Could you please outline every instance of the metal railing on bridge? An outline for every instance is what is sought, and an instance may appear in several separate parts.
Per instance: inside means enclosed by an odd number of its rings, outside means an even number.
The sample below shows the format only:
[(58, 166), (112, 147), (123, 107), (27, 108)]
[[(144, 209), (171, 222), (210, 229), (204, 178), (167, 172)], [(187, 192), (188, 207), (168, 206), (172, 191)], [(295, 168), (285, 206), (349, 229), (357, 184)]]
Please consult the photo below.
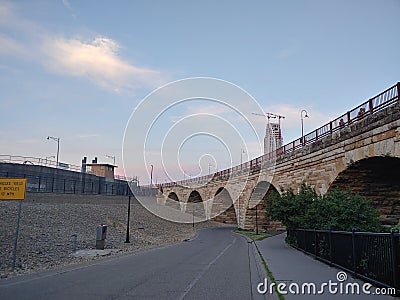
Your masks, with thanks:
[(279, 148), (274, 151), (233, 167), (200, 177), (192, 178), (176, 182), (172, 182), (161, 184), (158, 186), (168, 187), (178, 185), (188, 185), (192, 183), (206, 182), (213, 178), (228, 175), (233, 172), (243, 170), (257, 166), (264, 162), (273, 160), (278, 158), (281, 156), (311, 144), (340, 130), (370, 115), (372, 115), (399, 102), (400, 81), (398, 83), (349, 111), (335, 119), (311, 132)]

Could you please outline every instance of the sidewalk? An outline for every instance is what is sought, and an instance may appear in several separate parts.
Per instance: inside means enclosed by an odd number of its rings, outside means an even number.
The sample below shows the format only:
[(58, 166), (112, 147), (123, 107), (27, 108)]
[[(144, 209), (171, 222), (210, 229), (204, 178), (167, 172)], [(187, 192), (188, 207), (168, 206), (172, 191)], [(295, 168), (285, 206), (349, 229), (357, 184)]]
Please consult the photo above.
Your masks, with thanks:
[[(285, 243), (286, 232), (284, 233), (255, 242), (258, 248), (267, 264), (275, 279), (277, 284), (282, 282), (287, 284), (283, 291), (287, 291), (284, 299), (375, 299), (386, 300), (395, 298), (388, 296), (374, 294), (377, 289), (373, 286), (369, 287), (370, 295), (364, 294), (362, 290), (364, 282), (360, 280), (352, 278), (350, 274), (347, 274), (347, 279), (342, 281), (343, 293), (340, 293), (340, 282), (337, 278), (337, 274), (340, 270), (323, 263), (291, 247)], [(326, 283), (325, 288), (323, 285), (323, 293), (318, 295), (306, 294), (299, 294), (295, 295), (290, 292), (288, 285), (292, 284), (292, 288), (296, 288), (296, 283), (300, 288), (301, 293), (302, 283), (314, 283), (316, 287), (316, 291), (321, 290), (321, 284)], [(360, 288), (360, 294), (352, 295), (345, 292), (346, 287), (349, 283), (358, 284)], [(329, 292), (329, 279), (333, 283), (337, 283), (337, 294), (333, 294)], [(268, 278), (268, 285), (272, 283)]]

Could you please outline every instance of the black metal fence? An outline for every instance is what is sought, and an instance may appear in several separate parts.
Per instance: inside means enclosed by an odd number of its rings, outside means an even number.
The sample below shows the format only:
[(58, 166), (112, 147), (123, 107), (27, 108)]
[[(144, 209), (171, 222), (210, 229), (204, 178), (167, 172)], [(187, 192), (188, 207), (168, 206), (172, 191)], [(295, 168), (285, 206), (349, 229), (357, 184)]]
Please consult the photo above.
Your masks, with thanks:
[(126, 181), (116, 179), (107, 180), (106, 178), (84, 173), (58, 169), (47, 167), (32, 165), (25, 165), (4, 163), (0, 163), (0, 178), (27, 178), (27, 192), (34, 192), (60, 193), (71, 194), (94, 194), (117, 195), (127, 195), (132, 194), (128, 182)]
[(317, 230), (288, 230), (287, 240), (289, 244), (325, 262), (351, 273), (355, 276), (382, 287), (394, 287), (399, 294), (400, 290), (400, 233), (384, 233), (329, 231)]

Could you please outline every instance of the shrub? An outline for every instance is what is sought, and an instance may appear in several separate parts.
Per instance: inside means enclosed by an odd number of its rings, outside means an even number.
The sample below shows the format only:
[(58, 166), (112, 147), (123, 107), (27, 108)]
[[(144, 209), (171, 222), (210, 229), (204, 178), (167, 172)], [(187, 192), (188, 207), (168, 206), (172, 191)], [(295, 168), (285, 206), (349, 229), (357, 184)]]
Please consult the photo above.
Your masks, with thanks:
[(379, 212), (363, 197), (348, 191), (343, 191), (335, 189), (322, 196), (316, 194), (315, 190), (303, 183), (298, 194), (295, 194), (291, 189), (287, 190), (283, 190), (281, 195), (275, 193), (266, 198), (266, 212), (270, 219), (281, 222), (288, 229), (328, 229), (350, 231), (354, 228), (358, 230), (375, 232), (381, 230), (381, 226), (379, 222)]

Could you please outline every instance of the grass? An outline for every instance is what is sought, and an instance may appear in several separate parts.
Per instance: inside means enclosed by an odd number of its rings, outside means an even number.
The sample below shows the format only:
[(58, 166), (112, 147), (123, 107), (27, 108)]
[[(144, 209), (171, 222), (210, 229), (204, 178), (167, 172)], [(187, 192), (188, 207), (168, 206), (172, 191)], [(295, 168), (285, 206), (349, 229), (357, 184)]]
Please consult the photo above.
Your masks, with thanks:
[(277, 294), (280, 300), (285, 300), (284, 296), (279, 292), (277, 287), (277, 283), (272, 273), (268, 267), (264, 258), (256, 245), (256, 248), (258, 252), (264, 267), (266, 271), (268, 276), (273, 283), (275, 283), (274, 287), (275, 291)]
[(236, 229), (234, 232), (244, 235), (255, 241), (259, 241), (271, 236), (272, 236), (271, 234), (267, 233), (263, 233), (259, 232), (258, 236), (254, 231), (246, 230), (245, 230), (238, 228), (240, 229)]
[[(279, 233), (281, 232), (265, 233), (260, 233), (257, 235), (254, 231), (246, 230), (244, 230), (239, 228), (233, 231), (235, 232), (244, 235), (248, 237), (254, 241), (259, 241)], [(277, 283), (272, 273), (268, 267), (264, 258), (259, 250), (257, 246), (257, 244), (255, 244), (258, 253), (261, 259), (263, 265), (270, 280), (274, 283), (275, 283), (274, 288), (274, 289), (278, 296), (280, 300), (285, 300), (284, 296), (278, 291), (277, 287)]]

